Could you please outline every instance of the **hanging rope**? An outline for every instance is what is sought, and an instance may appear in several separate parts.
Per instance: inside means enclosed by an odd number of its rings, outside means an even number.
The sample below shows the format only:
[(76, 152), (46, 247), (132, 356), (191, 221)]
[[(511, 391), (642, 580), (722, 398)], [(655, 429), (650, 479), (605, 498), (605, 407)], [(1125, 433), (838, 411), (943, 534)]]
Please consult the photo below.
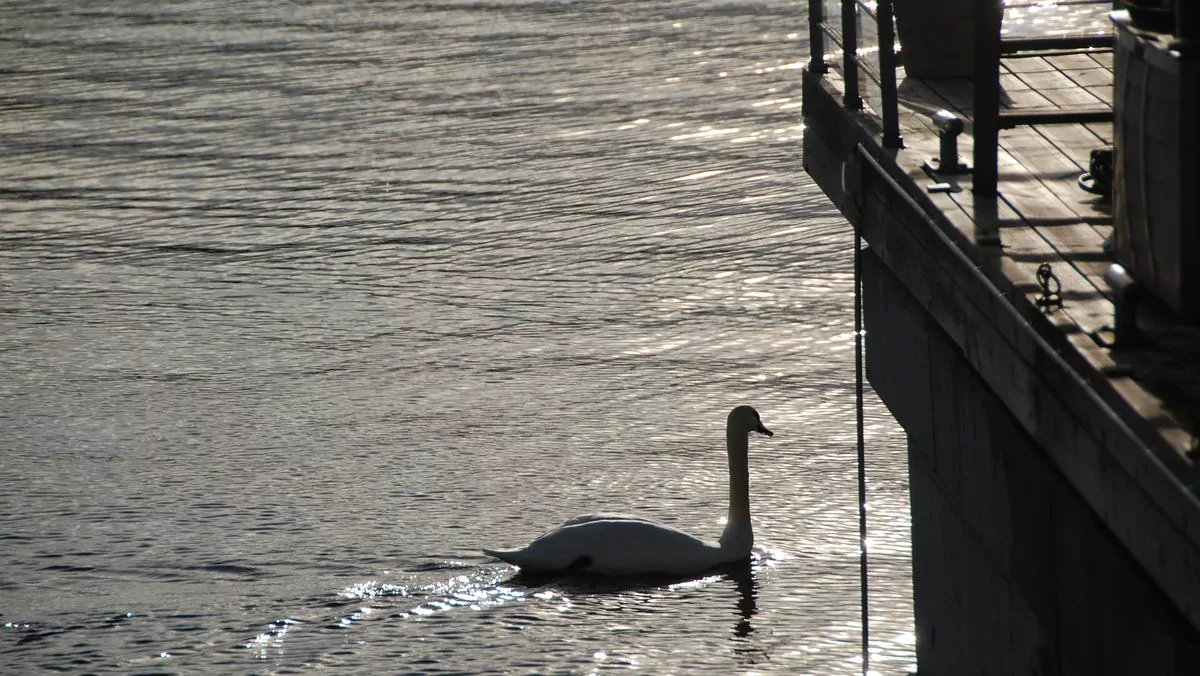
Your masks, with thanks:
[(866, 483), (863, 401), (864, 401), (863, 344), (864, 333), (862, 323), (863, 310), (862, 305), (861, 259), (862, 253), (862, 237), (859, 229), (855, 227), (854, 264), (856, 388), (856, 408), (859, 520), (860, 542), (860, 577), (861, 601), (862, 669), (864, 676), (868, 675), (869, 667), (868, 567), (867, 548)]

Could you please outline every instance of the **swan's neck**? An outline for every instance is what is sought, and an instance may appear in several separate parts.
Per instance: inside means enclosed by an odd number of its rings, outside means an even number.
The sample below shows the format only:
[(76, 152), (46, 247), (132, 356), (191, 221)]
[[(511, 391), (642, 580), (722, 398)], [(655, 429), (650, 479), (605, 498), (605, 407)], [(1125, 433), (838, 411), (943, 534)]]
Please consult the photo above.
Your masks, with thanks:
[(753, 536), (750, 517), (749, 500), (748, 443), (746, 434), (727, 431), (727, 445), (729, 469), (729, 490), (730, 498), (727, 523), (719, 542), (722, 550), (731, 555), (731, 560), (749, 557), (753, 543)]

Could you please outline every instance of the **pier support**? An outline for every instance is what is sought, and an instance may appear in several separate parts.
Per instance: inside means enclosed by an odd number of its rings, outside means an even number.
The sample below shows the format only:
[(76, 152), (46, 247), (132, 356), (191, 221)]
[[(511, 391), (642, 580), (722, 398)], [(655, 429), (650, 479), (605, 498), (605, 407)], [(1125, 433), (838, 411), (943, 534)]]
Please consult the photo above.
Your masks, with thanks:
[(1200, 636), (1021, 426), (970, 365), (957, 345), (946, 335), (880, 259), (868, 250), (863, 255), (863, 292), (867, 331), (868, 379), (908, 434), (912, 516), (914, 600), (919, 671), (924, 676), (943, 674), (1190, 674), (1200, 662)]

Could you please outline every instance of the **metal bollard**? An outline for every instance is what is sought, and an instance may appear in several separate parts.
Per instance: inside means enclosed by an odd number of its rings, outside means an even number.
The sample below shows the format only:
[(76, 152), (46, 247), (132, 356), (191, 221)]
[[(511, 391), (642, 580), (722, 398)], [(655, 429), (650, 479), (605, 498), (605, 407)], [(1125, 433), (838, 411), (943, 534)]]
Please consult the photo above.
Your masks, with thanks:
[(931, 119), (939, 133), (940, 149), (940, 154), (938, 158), (932, 158), (936, 166), (927, 162), (926, 165), (932, 172), (942, 174), (960, 174), (969, 172), (969, 168), (959, 161), (957, 139), (964, 129), (963, 121), (953, 113), (943, 109), (932, 114)]
[(1127, 272), (1121, 264), (1113, 263), (1104, 274), (1105, 281), (1115, 294), (1114, 311), (1114, 347), (1128, 347), (1139, 344), (1142, 339), (1137, 323), (1137, 312), (1141, 291), (1140, 285)]

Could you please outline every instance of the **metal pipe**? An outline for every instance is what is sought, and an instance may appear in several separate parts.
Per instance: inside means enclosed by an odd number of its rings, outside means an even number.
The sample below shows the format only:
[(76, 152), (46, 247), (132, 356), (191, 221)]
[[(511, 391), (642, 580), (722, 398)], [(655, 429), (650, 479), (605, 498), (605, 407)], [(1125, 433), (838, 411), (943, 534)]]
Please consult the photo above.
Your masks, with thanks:
[(855, 0), (859, 8), (859, 11), (865, 13), (874, 20), (878, 20), (876, 8), (869, 0)]
[(898, 97), (896, 75), (895, 37), (892, 0), (879, 0), (877, 6), (877, 21), (879, 40), (879, 63), (881, 79), (880, 83), (882, 104), (883, 132), (882, 144), (884, 148), (903, 148), (903, 139), (899, 132), (898, 111)]
[(1140, 298), (1140, 287), (1121, 265), (1114, 263), (1105, 272), (1104, 279), (1114, 294), (1114, 347), (1125, 347), (1136, 345), (1142, 340), (1137, 323), (1137, 311)]
[(824, 13), (823, 0), (809, 0), (809, 46), (810, 52), (809, 71), (820, 75), (828, 71), (824, 59), (824, 35), (821, 27), (824, 20), (823, 13)]
[(997, 126), (1001, 129), (1007, 129), (1025, 125), (1038, 125), (1084, 123), (1096, 123), (1113, 122), (1114, 114), (1112, 107), (1102, 106), (1093, 107), (1068, 109), (1049, 108), (1043, 109), (1030, 109), (1000, 112), (997, 116)]
[(953, 174), (966, 173), (969, 169), (959, 161), (957, 141), (958, 136), (963, 132), (965, 126), (962, 120), (952, 112), (944, 109), (936, 112), (931, 116), (931, 121), (938, 131), (939, 139), (939, 155), (936, 173)]
[[(1069, 51), (1096, 49), (1112, 49), (1114, 45), (1113, 35), (1108, 34), (1099, 34), (1095, 35), (1071, 36), (1056, 36), (1021, 38), (1011, 38), (1004, 41), (1000, 51), (1004, 54), (1015, 54), (1019, 52), (1032, 51), (1060, 50)], [(1031, 57), (1042, 56), (1044, 54), (1027, 54)]]
[(854, 269), (855, 287), (855, 349), (856, 371), (856, 409), (859, 521), (860, 547), (860, 599), (862, 675), (868, 676), (870, 672), (869, 589), (867, 513), (867, 495), (864, 420), (864, 344), (862, 282), (862, 236), (861, 227), (855, 227)]
[(1000, 29), (1002, 10), (999, 0), (974, 0), (976, 9), (976, 25), (974, 83), (974, 150), (973, 155), (974, 179), (972, 192), (978, 196), (990, 198), (997, 196), (998, 174), (997, 170), (998, 144)]
[(841, 0), (842, 16), (843, 58), (843, 74), (845, 81), (845, 91), (843, 101), (845, 108), (853, 110), (861, 110), (863, 106), (862, 99), (859, 92), (857, 52), (858, 43), (857, 36), (857, 5), (855, 0)]

